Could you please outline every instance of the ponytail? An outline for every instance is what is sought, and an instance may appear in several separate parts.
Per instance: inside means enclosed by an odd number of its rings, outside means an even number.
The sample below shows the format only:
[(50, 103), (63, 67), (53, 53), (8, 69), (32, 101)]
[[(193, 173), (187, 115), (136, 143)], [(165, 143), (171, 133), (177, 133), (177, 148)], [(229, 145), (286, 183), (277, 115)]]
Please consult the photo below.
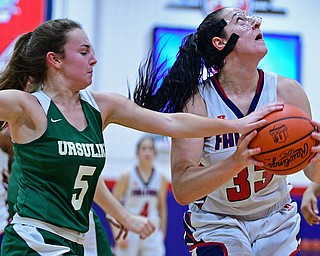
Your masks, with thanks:
[[(143, 65), (139, 67), (139, 77), (134, 94), (134, 101), (139, 105), (143, 107), (158, 111), (167, 112), (183, 112), (187, 103), (193, 100), (193, 96), (198, 92), (198, 84), (209, 77), (221, 70), (223, 66), (225, 57), (232, 51), (239, 37), (237, 34), (232, 34), (223, 50), (218, 50), (212, 43), (212, 38), (216, 37), (227, 38), (226, 32), (224, 28), (228, 23), (223, 19), (225, 7), (208, 14), (197, 29), (196, 33), (188, 35), (184, 39), (178, 52), (176, 60), (171, 68), (168, 72), (161, 72), (166, 63), (162, 63), (156, 67), (152, 66), (152, 59), (154, 56), (154, 51)], [(206, 71), (206, 77), (204, 77), (204, 68)]]
[(11, 89), (24, 90), (26, 86), (29, 79), (28, 64), (30, 64), (26, 60), (26, 49), (33, 33), (29, 32), (21, 36), (17, 41), (14, 48), (11, 59), (4, 70), (0, 75), (0, 90)]
[(199, 81), (202, 77), (203, 65), (201, 58), (196, 46), (195, 38), (195, 34), (190, 34), (184, 38), (179, 50), (176, 60), (169, 71), (163, 72), (166, 61), (157, 65), (158, 58), (152, 66), (152, 60), (155, 54), (153, 50), (149, 55), (147, 61), (140, 66), (138, 71), (139, 77), (134, 93), (134, 101), (141, 106), (150, 109), (163, 112), (182, 112), (186, 104), (189, 100), (196, 92)]

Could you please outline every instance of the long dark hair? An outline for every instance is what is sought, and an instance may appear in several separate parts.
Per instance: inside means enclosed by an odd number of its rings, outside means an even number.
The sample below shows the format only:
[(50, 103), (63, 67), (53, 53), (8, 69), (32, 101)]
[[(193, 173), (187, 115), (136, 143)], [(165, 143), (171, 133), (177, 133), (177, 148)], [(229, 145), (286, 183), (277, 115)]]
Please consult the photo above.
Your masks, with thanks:
[(220, 70), (222, 66), (223, 59), (220, 52), (213, 46), (211, 41), (213, 37), (217, 36), (221, 37), (225, 37), (224, 28), (225, 24), (221, 25), (223, 12), (223, 8), (209, 14), (202, 22), (195, 33), (190, 34), (184, 38), (177, 55), (176, 60), (168, 72), (164, 71), (165, 63), (152, 63), (155, 56), (155, 51), (150, 52), (147, 59), (139, 68), (138, 74), (139, 78), (134, 91), (134, 101), (139, 105), (146, 108), (158, 111), (167, 112), (182, 112), (186, 104), (193, 96), (197, 91), (197, 86), (203, 79), (203, 71), (206, 67), (208, 76)]

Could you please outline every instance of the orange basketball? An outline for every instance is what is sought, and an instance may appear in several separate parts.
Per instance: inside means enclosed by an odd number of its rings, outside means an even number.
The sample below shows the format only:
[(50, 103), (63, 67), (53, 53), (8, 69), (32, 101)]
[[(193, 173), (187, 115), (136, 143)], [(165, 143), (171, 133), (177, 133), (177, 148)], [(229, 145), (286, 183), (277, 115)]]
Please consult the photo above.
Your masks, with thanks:
[(265, 163), (263, 168), (275, 174), (282, 175), (292, 174), (301, 170), (307, 166), (310, 160), (315, 154), (311, 151), (311, 147), (318, 144), (318, 141), (311, 137), (311, 133), (317, 129), (310, 123), (310, 119), (307, 114), (297, 107), (291, 105), (285, 104), (283, 110), (273, 112), (265, 117), (268, 123), (267, 125), (259, 129), (255, 138), (250, 142), (249, 147), (251, 148), (260, 147), (262, 152), (252, 157)]

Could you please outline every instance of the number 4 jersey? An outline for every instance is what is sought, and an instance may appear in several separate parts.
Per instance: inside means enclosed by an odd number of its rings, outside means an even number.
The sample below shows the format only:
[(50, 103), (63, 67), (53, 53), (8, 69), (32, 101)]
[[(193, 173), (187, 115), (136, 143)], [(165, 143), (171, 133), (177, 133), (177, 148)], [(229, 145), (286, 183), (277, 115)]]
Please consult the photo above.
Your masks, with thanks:
[(144, 181), (137, 168), (135, 166), (130, 173), (128, 187), (123, 197), (123, 203), (126, 208), (132, 213), (140, 215), (147, 217), (157, 226), (159, 226), (160, 219), (159, 218), (159, 199), (161, 188), (162, 181), (162, 177), (160, 173), (154, 168), (153, 171), (148, 181)]
[(80, 99), (85, 116), (87, 120), (87, 126), (84, 130), (80, 131), (70, 124), (54, 103), (42, 90), (33, 94), (39, 101), (47, 117), (47, 129), (41, 137), (27, 144), (14, 144), (15, 160), (13, 172), (17, 170), (21, 175), (19, 179), (17, 201), (15, 207), (15, 211), (22, 217), (28, 217), (49, 223), (56, 226), (68, 228), (83, 233), (88, 230), (88, 217), (92, 202), (98, 178), (105, 164), (105, 149), (102, 131), (102, 122), (100, 112), (91, 94), (87, 91), (80, 91)]
[[(225, 215), (234, 216), (239, 219), (249, 220), (263, 217), (277, 210), (290, 201), (290, 197), (289, 193), (291, 186), (287, 185), (286, 177), (272, 174), (252, 165), (244, 169), (236, 176), (211, 193), (201, 200), (190, 205), (190, 210), (193, 206), (200, 208), (204, 211)], [(216, 75), (206, 81), (204, 85), (199, 85), (200, 93), (206, 103), (208, 116), (213, 118), (236, 119), (244, 116), (234, 103), (226, 96), (218, 80)], [(238, 139), (240, 135), (236, 133), (229, 133), (206, 138), (204, 142), (203, 156), (200, 163), (205, 166), (209, 166), (226, 158), (235, 152)], [(261, 70), (258, 70), (260, 77), (255, 95), (249, 108), (249, 113), (260, 108), (268, 103), (277, 101), (277, 76), (272, 73), (265, 73)]]

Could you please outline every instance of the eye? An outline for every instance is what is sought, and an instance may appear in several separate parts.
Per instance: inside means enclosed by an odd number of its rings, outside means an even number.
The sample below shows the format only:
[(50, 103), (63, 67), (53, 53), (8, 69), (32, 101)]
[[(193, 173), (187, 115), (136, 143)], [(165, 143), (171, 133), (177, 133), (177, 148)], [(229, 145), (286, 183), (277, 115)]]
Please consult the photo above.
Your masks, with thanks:
[(245, 20), (245, 18), (241, 16), (239, 16), (238, 18), (237, 16), (236, 23), (243, 23)]

